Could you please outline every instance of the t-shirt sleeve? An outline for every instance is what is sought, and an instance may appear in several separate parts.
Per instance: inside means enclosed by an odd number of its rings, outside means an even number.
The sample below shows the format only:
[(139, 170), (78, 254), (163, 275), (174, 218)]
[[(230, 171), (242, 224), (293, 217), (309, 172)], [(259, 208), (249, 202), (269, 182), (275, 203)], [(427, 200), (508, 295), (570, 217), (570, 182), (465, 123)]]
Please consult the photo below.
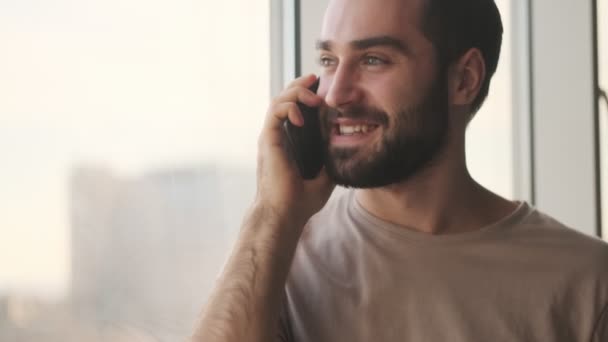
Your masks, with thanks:
[(603, 342), (608, 341), (608, 304), (606, 304), (598, 320), (595, 325), (594, 333), (591, 342)]
[(288, 314), (288, 306), (286, 297), (286, 293), (284, 293), (279, 320), (279, 324), (277, 333), (276, 337), (274, 341), (277, 342), (293, 342), (292, 332), (291, 331), (291, 327)]

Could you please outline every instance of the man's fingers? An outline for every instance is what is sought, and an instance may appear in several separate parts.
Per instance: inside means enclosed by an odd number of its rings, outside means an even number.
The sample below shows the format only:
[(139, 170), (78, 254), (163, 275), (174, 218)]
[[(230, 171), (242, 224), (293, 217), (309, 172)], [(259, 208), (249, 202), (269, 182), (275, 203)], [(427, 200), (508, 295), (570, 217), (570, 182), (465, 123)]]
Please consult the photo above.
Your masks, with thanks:
[(299, 87), (295, 87), (286, 90), (281, 94), (273, 100), (272, 104), (274, 105), (286, 102), (300, 102), (308, 106), (313, 107), (319, 106), (322, 102), (322, 98), (307, 88)]
[(294, 125), (301, 126), (304, 124), (304, 120), (297, 104), (298, 101), (308, 106), (313, 107), (321, 105), (322, 99), (312, 92), (310, 90), (298, 87), (290, 89), (276, 99), (269, 109), (264, 126), (264, 131), (274, 130), (278, 129), (285, 119), (289, 119)]
[(285, 103), (281, 103), (276, 106), (276, 111), (272, 113), (274, 119), (279, 121), (281, 123), (288, 118), (293, 125), (301, 126), (305, 123), (301, 112), (299, 108), (296, 103), (292, 102), (287, 102)]
[(308, 88), (313, 85), (316, 80), (317, 80), (317, 76), (313, 74), (307, 74), (309, 75), (302, 76), (292, 81), (285, 89), (289, 89), (295, 87), (301, 87)]
[(284, 121), (288, 119), (292, 123), (297, 126), (301, 126), (305, 123), (303, 117), (296, 103), (292, 102), (285, 102), (273, 106), (267, 116), (260, 136), (259, 143), (268, 143), (271, 145), (280, 145), (282, 141), (280, 133)]

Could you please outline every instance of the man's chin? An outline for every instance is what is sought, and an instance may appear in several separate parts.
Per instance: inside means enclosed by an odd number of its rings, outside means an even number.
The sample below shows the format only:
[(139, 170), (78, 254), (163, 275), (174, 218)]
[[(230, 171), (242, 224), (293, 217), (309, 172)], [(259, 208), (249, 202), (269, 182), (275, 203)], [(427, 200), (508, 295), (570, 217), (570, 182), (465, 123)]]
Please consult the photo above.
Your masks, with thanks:
[(382, 187), (387, 186), (395, 182), (388, 182), (379, 178), (371, 178), (361, 177), (357, 175), (351, 174), (347, 172), (341, 173), (333, 173), (328, 170), (328, 175), (334, 184), (345, 188), (366, 189), (378, 188)]
[(337, 163), (350, 163), (355, 162), (356, 159), (359, 159), (358, 156), (361, 152), (359, 147), (330, 147), (328, 154), (330, 162)]
[(373, 188), (387, 186), (395, 181), (387, 178), (377, 162), (378, 161), (357, 157), (357, 151), (352, 151), (352, 149), (347, 150), (341, 150), (338, 155), (332, 154), (330, 158), (326, 163), (326, 170), (331, 180), (336, 184), (340, 186), (352, 188)]

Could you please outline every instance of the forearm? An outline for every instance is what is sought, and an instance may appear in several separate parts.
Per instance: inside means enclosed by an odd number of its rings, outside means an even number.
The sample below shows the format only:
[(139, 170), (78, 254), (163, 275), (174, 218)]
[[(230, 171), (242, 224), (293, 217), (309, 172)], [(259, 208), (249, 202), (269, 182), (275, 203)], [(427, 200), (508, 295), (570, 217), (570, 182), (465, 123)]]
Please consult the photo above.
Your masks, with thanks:
[(200, 324), (194, 337), (194, 342), (271, 341), (277, 332), (279, 315), (284, 286), (304, 222), (296, 220), (288, 220), (265, 208), (257, 206), (247, 215), (232, 254), (202, 314)]

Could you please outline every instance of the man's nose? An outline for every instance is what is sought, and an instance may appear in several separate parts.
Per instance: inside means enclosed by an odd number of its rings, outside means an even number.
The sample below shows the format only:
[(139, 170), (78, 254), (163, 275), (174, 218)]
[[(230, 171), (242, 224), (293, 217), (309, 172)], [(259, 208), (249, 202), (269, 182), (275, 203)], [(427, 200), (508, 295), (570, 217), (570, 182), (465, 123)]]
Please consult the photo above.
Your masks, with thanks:
[(361, 91), (359, 87), (358, 76), (354, 73), (346, 68), (338, 68), (333, 74), (323, 77), (323, 83), (326, 83), (327, 91), (325, 95), (325, 101), (328, 106), (335, 108), (340, 108), (355, 103), (360, 100), (361, 95)]

